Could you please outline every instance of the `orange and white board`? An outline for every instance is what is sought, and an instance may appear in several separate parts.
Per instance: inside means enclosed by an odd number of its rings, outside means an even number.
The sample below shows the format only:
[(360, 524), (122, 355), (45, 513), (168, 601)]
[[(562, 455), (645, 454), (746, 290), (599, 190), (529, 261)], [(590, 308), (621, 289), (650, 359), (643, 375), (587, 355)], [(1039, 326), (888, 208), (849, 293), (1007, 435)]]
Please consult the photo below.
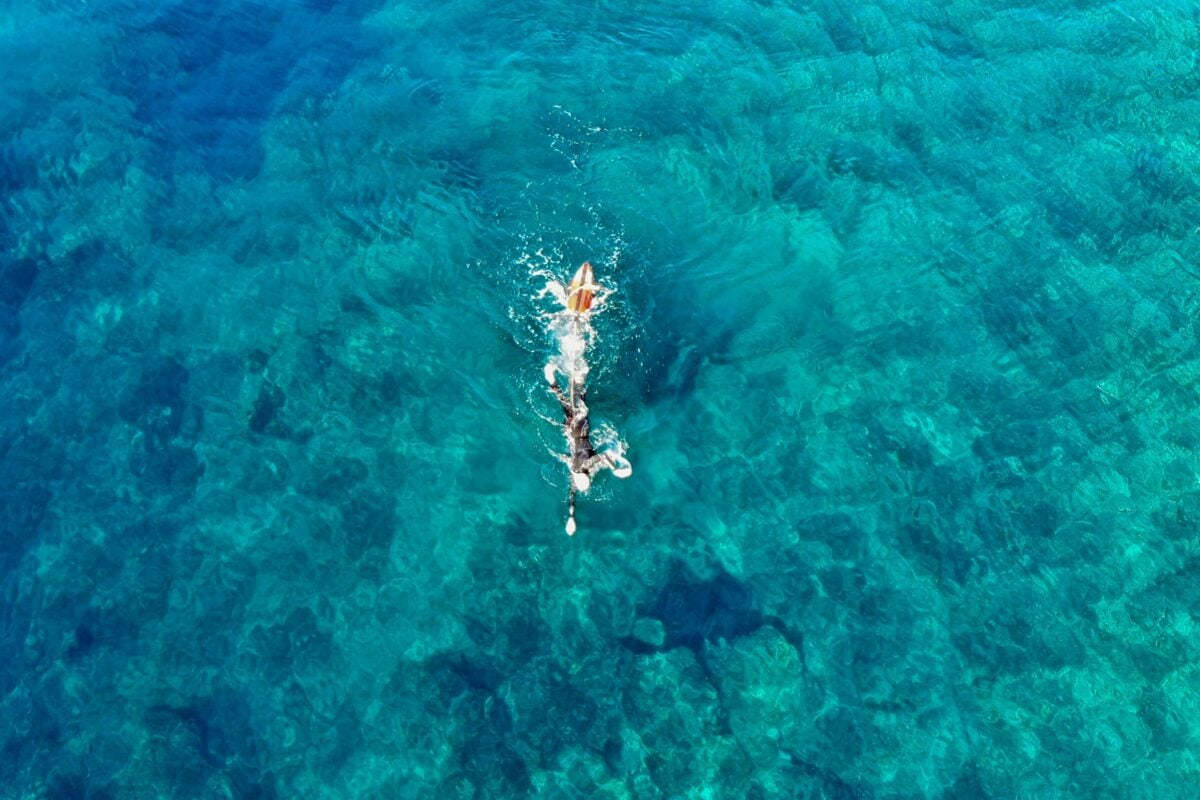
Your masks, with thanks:
[(598, 287), (594, 283), (593, 267), (590, 262), (585, 261), (579, 268), (573, 277), (567, 289), (567, 309), (578, 313), (587, 312), (591, 307), (595, 297), (595, 291)]

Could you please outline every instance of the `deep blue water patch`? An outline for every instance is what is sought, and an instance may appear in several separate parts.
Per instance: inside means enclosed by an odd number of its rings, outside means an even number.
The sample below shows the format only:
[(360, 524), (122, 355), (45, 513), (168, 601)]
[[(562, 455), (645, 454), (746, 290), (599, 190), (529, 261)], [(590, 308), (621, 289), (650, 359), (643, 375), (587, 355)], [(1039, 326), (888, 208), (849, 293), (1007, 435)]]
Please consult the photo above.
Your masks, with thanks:
[(262, 124), (271, 117), (280, 94), (290, 88), (317, 99), (336, 89), (363, 56), (373, 51), (372, 38), (360, 23), (373, 6), (365, 2), (284, 4), (249, 1), (236, 3), (169, 3), (139, 11), (122, 41), (109, 73), (114, 89), (135, 101), (134, 117), (159, 151), (152, 164), (165, 178), (188, 163), (175, 166), (176, 155), (198, 161), (216, 180), (250, 179), (259, 172), (264, 155), (260, 140)]

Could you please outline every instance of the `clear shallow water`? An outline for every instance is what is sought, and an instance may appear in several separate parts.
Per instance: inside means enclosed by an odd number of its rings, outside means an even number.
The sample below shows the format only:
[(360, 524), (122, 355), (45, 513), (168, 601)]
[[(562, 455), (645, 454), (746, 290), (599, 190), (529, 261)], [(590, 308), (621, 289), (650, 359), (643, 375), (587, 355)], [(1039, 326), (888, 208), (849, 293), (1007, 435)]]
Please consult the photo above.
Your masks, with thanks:
[[(0, 397), (2, 783), (11, 797), (1190, 797), (1196, 780), (1197, 459), (1196, 312), (1200, 305), (1196, 190), (1197, 14), (1185, 3), (1040, 4), (1013, 7), (738, 3), (684, 10), (673, 4), (9, 3), (0, 13)], [(562, 535), (566, 480), (540, 370), (553, 345), (538, 322), (539, 267), (567, 276), (586, 257), (618, 291), (597, 324), (590, 403), (629, 443), (633, 478), (601, 481), (579, 504), (580, 535)]]

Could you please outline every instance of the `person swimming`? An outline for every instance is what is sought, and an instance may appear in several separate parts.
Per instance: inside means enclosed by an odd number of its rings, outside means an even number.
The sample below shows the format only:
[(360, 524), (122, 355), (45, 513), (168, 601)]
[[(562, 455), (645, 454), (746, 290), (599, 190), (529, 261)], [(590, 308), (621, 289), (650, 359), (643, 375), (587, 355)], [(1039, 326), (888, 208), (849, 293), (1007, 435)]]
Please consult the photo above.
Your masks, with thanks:
[[(568, 462), (571, 474), (566, 529), (569, 536), (575, 533), (575, 497), (577, 492), (586, 492), (591, 486), (593, 476), (603, 469), (611, 469), (616, 477), (627, 478), (632, 474), (631, 466), (618, 447), (601, 447), (599, 451), (592, 443), (586, 396), (586, 377), (588, 369), (584, 355), (588, 338), (584, 329), (593, 302), (602, 288), (594, 283), (592, 264), (584, 262), (561, 297), (564, 307), (562, 332), (559, 336), (560, 356), (546, 363), (544, 377), (562, 407), (564, 418), (564, 429), (570, 450)], [(568, 377), (568, 392), (559, 385), (557, 375), (561, 371)]]

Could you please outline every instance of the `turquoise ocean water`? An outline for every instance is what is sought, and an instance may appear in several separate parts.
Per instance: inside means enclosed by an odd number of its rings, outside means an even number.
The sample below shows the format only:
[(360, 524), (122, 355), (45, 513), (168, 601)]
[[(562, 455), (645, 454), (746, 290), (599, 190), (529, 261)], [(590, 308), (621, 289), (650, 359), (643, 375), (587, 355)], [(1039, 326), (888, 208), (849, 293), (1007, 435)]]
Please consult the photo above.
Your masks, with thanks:
[[(1195, 798), (1200, 784), (1200, 226), (1200, 11), (1186, 2), (638, 2), (17, 0), (0, 7), (0, 796), (15, 798)], [(615, 291), (595, 321), (588, 405), (627, 445), (633, 477), (602, 476), (578, 504), (578, 535), (563, 535), (568, 480), (556, 405), (540, 374), (555, 345), (546, 328), (545, 275), (566, 279), (585, 258)]]

